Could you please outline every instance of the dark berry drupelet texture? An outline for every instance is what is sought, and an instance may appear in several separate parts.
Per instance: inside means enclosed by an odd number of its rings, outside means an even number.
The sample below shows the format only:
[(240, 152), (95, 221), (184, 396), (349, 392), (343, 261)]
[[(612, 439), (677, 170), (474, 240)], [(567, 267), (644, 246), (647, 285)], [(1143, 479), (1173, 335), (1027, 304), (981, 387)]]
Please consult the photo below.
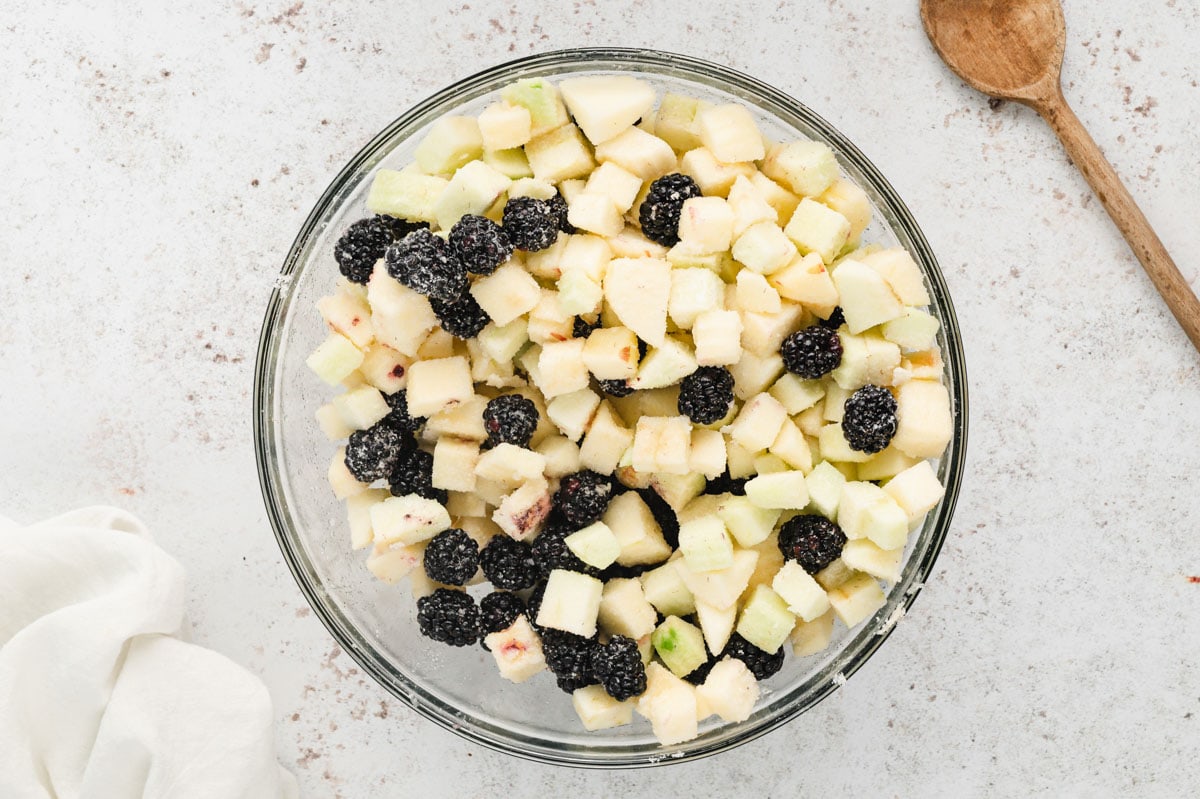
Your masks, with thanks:
[(712, 669), (718, 661), (718, 657), (711, 656), (706, 661), (691, 672), (682, 678), (693, 685), (701, 685), (707, 678)]
[(654, 518), (660, 527), (666, 542), (673, 549), (678, 548), (679, 524), (677, 515), (667, 502), (652, 489), (648, 488), (636, 491), (648, 506)]
[(401, 389), (384, 397), (392, 411), (381, 422), (394, 429), (412, 433), (418, 431), (425, 422), (425, 417), (413, 417), (409, 414), (406, 389)]
[(567, 521), (577, 529), (587, 526), (598, 520), (607, 508), (614, 492), (611, 478), (589, 470), (585, 470), (562, 477), (552, 502)]
[(568, 205), (565, 199), (560, 194), (556, 193), (553, 197), (545, 201), (558, 221), (558, 229), (563, 232), (570, 234), (578, 231), (568, 220)]
[(433, 455), (422, 450), (414, 448), (399, 458), (388, 478), (391, 493), (395, 496), (403, 496), (413, 494), (443, 503), (447, 502), (448, 494), (444, 489), (437, 489), (432, 486), (432, 477)]
[(782, 524), (778, 538), (778, 546), (785, 559), (797, 561), (808, 574), (816, 574), (840, 556), (847, 539), (840, 527), (822, 516), (814, 515), (799, 515)]
[(357, 480), (368, 483), (387, 477), (401, 459), (416, 445), (410, 433), (395, 429), (382, 421), (365, 430), (356, 431), (349, 436), (345, 454), (345, 463), (348, 469)]
[(594, 656), (598, 648), (597, 641), (567, 632), (544, 627), (541, 633), (543, 652), (548, 668), (555, 674), (558, 687), (565, 692), (570, 693), (580, 688), (599, 683), (593, 668)]
[(836, 306), (828, 318), (819, 321), (819, 325), (828, 329), (836, 330), (845, 323), (845, 319), (843, 310), (841, 306)]
[(516, 197), (508, 200), (504, 208), (502, 218), (504, 231), (514, 246), (518, 249), (526, 251), (539, 251), (551, 247), (557, 238), (560, 228), (560, 220), (558, 212), (547, 202), (530, 197)]
[(532, 556), (541, 576), (548, 576), (551, 571), (558, 569), (581, 573), (598, 578), (601, 572), (578, 558), (566, 545), (565, 539), (573, 530), (568, 527), (560, 525), (548, 525), (533, 542), (531, 548)]
[(653, 241), (668, 247), (673, 246), (679, 242), (678, 230), (682, 206), (687, 199), (701, 196), (701, 192), (695, 181), (689, 176), (677, 173), (672, 173), (656, 179), (652, 184), (639, 210), (639, 220), (643, 233)]
[(460, 218), (451, 229), (448, 240), (450, 250), (470, 273), (485, 275), (490, 274), (511, 256), (514, 248), (502, 227), (486, 217), (468, 214)]
[(431, 298), (430, 304), (444, 330), (459, 339), (474, 339), (491, 320), (489, 315), (481, 308), (470, 292), (464, 292), (456, 301), (448, 302)]
[(450, 528), (438, 534), (431, 539), (424, 552), (423, 561), (426, 574), (431, 580), (448, 585), (463, 585), (474, 576), (479, 567), (479, 548), (475, 541), (464, 531), (458, 528)]
[(803, 330), (792, 333), (782, 343), (780, 351), (785, 367), (791, 372), (805, 379), (815, 379), (830, 373), (840, 365), (843, 351), (840, 337), (836, 331), (819, 325), (813, 325)]
[(479, 563), (486, 578), (497, 588), (513, 590), (521, 590), (532, 587), (542, 575), (534, 559), (531, 544), (515, 540), (506, 535), (497, 535), (488, 542), (479, 555)]
[(851, 449), (867, 453), (876, 453), (887, 447), (897, 430), (897, 403), (889, 391), (883, 387), (868, 385), (857, 390), (845, 401), (842, 427), (845, 438)]
[(727, 470), (717, 477), (706, 481), (705, 494), (719, 494), (728, 493), (738, 496), (744, 496), (747, 478), (732, 478), (727, 468)]
[[(489, 634), (502, 631), (509, 628), (526, 609), (525, 602), (516, 594), (506, 591), (496, 591), (486, 596), (480, 601), (481, 623), (481, 644), (483, 637)], [(488, 648), (484, 643), (484, 649)]]
[(703, 425), (711, 424), (721, 420), (727, 415), (734, 398), (734, 378), (727, 368), (716, 366), (702, 366), (681, 381), (678, 405), (679, 412), (690, 418), (693, 423)]
[(444, 588), (438, 588), (430, 595), (417, 600), (419, 628), (424, 635), (434, 640), (454, 646), (469, 646), (479, 639), (481, 617), (479, 608), (470, 595), (462, 591)]
[(601, 327), (601, 322), (599, 318), (594, 321), (590, 322), (580, 315), (573, 318), (573, 332), (572, 334), (574, 338), (586, 338), (595, 330)]
[(599, 579), (606, 582), (613, 579), (626, 579), (639, 577), (646, 572), (655, 568), (660, 564), (643, 564), (628, 566), (614, 563), (601, 571)]
[(352, 224), (343, 234), (334, 246), (334, 257), (338, 264), (340, 273), (354, 283), (363, 284), (367, 283), (378, 259), (383, 257), (387, 248), (395, 240), (390, 226), (379, 216), (360, 220)]
[(622, 701), (641, 694), (645, 691), (647, 683), (645, 667), (635, 640), (625, 636), (615, 635), (605, 644), (596, 648), (593, 654), (592, 667), (596, 678), (607, 693), (616, 700)]
[(614, 379), (612, 380), (598, 380), (597, 383), (602, 392), (609, 396), (619, 398), (628, 396), (633, 393), (634, 389), (629, 385), (627, 380)]
[(526, 617), (535, 630), (542, 632), (544, 629), (537, 624), (537, 617), (544, 597), (544, 593), (547, 585), (547, 580), (543, 579), (538, 582), (530, 593), (526, 603)]
[(428, 222), (412, 221), (388, 215), (380, 214), (373, 218), (388, 230), (395, 241), (402, 239), (408, 234), (417, 230), (430, 228)]
[(465, 267), (453, 254), (445, 241), (424, 228), (413, 232), (387, 249), (386, 258), (388, 274), (407, 287), (430, 298), (450, 302), (459, 298), (467, 290), (467, 276)]
[(508, 443), (523, 447), (527, 447), (539, 421), (539, 415), (536, 407), (532, 401), (526, 397), (516, 394), (512, 394), (493, 398), (486, 404), (483, 414), (484, 427), (487, 433), (487, 446), (493, 447), (501, 443)]
[(784, 659), (784, 646), (780, 648), (775, 654), (770, 654), (757, 647), (735, 632), (731, 636), (723, 654), (741, 660), (758, 681), (764, 680), (779, 672), (782, 667)]

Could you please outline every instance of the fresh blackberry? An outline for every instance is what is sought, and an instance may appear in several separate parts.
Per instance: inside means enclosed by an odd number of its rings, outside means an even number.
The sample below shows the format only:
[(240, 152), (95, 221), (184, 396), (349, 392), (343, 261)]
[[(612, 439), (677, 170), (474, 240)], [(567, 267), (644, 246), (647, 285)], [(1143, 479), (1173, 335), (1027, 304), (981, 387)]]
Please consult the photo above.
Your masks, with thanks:
[(701, 685), (707, 678), (712, 669), (719, 660), (719, 656), (710, 656), (707, 660), (691, 672), (682, 678), (693, 685)]
[(799, 515), (785, 522), (780, 529), (778, 539), (778, 546), (785, 559), (794, 560), (809, 574), (815, 574), (823, 569), (839, 557), (847, 540), (846, 536), (839, 526), (825, 518), (817, 515)]
[(420, 229), (428, 229), (430, 225), (426, 222), (416, 221), (412, 221), (384, 214), (380, 214), (374, 218), (379, 224), (388, 230), (394, 241), (402, 240), (407, 234)]
[(415, 433), (426, 421), (425, 417), (413, 417), (409, 414), (406, 389), (401, 389), (383, 397), (391, 409), (390, 413), (382, 419), (382, 423), (397, 430)]
[(559, 233), (559, 215), (548, 202), (529, 197), (516, 197), (508, 200), (503, 211), (503, 228), (509, 239), (517, 249), (528, 251), (538, 251), (546, 249), (553, 245)]
[(791, 372), (805, 379), (816, 379), (830, 373), (840, 365), (842, 356), (842, 344), (837, 331), (818, 325), (813, 325), (803, 330), (792, 333), (782, 343), (780, 351), (785, 367)]
[(738, 496), (744, 496), (747, 478), (739, 478), (735, 479), (731, 477), (728, 469), (719, 476), (706, 481), (705, 494), (719, 494), (728, 493)]
[(845, 324), (845, 318), (843, 310), (841, 306), (836, 306), (827, 319), (820, 320), (818, 324), (822, 327), (834, 330), (838, 329), (841, 325)]
[(381, 421), (368, 429), (356, 431), (349, 436), (345, 454), (345, 466), (357, 480), (368, 483), (387, 477), (399, 461), (415, 444), (411, 435), (403, 431), (394, 428)]
[(782, 667), (784, 659), (784, 648), (782, 647), (774, 654), (770, 654), (753, 645), (739, 634), (735, 632), (731, 636), (722, 654), (742, 660), (754, 677), (760, 681), (767, 679), (777, 673)]
[(670, 247), (679, 242), (678, 230), (682, 206), (687, 199), (701, 196), (700, 188), (691, 177), (676, 172), (659, 178), (652, 183), (646, 196), (639, 209), (639, 220), (643, 234), (657, 243)]
[(359, 219), (347, 228), (334, 246), (334, 257), (338, 264), (340, 273), (354, 283), (367, 284), (378, 259), (383, 257), (386, 250), (395, 239), (388, 225), (382, 222), (380, 217)]
[(567, 521), (578, 529), (589, 525), (598, 520), (607, 508), (613, 494), (612, 479), (589, 470), (583, 470), (561, 478), (558, 490), (553, 497), (554, 506), (559, 509)]
[(486, 578), (497, 588), (513, 590), (522, 590), (534, 586), (541, 575), (538, 565), (534, 559), (531, 545), (524, 542), (517, 541), (506, 535), (497, 535), (488, 542), (479, 555), (479, 564)]
[(491, 274), (513, 254), (513, 244), (500, 226), (486, 217), (469, 214), (463, 216), (451, 228), (448, 238), (449, 248), (470, 273), (485, 275)]
[(599, 579), (606, 582), (612, 579), (623, 579), (636, 578), (655, 567), (659, 564), (643, 564), (628, 566), (614, 563), (601, 571)]
[(667, 544), (673, 549), (678, 549), (679, 522), (674, 510), (653, 489), (647, 488), (636, 491), (648, 506), (654, 518), (659, 525)]
[(609, 396), (619, 398), (628, 396), (633, 393), (634, 389), (629, 385), (627, 380), (614, 379), (612, 380), (598, 380), (597, 383), (603, 393)]
[(694, 424), (707, 425), (719, 421), (727, 415), (734, 398), (733, 388), (734, 380), (728, 369), (718, 366), (702, 366), (682, 380), (678, 400), (678, 411), (692, 420)]
[(492, 446), (502, 443), (508, 443), (523, 447), (527, 447), (539, 421), (539, 414), (535, 405), (531, 400), (518, 394), (511, 394), (493, 398), (488, 401), (483, 412), (483, 419), (488, 438), (487, 445)]
[(842, 426), (844, 436), (851, 449), (867, 453), (876, 453), (887, 447), (897, 430), (897, 402), (887, 389), (872, 384), (857, 390), (845, 401)]
[(443, 489), (434, 488), (432, 484), (432, 472), (433, 458), (431, 454), (419, 449), (414, 448), (398, 460), (388, 477), (390, 490), (394, 496), (403, 496), (413, 494), (445, 504), (448, 498), (447, 492)]
[(595, 330), (601, 327), (601, 322), (598, 316), (595, 321), (590, 322), (581, 316), (575, 316), (573, 322), (573, 332), (572, 334), (574, 338), (586, 338)]
[(438, 299), (430, 298), (430, 304), (444, 330), (459, 339), (474, 339), (491, 320), (490, 316), (481, 308), (470, 292), (464, 292), (455, 302), (446, 302)]
[(544, 597), (544, 593), (547, 585), (547, 580), (542, 579), (535, 586), (531, 592), (527, 600), (525, 613), (527, 619), (533, 628), (540, 633), (544, 630), (538, 625), (536, 621)]
[(480, 600), (481, 623), (481, 643), (486, 650), (488, 646), (482, 640), (486, 635), (508, 629), (525, 610), (526, 606), (519, 596), (507, 591), (496, 591), (484, 597)]
[(601, 574), (599, 570), (583, 562), (566, 546), (565, 539), (572, 531), (560, 526), (548, 526), (534, 540), (531, 547), (532, 557), (542, 576), (548, 576), (552, 570), (563, 570), (576, 572), (599, 578)]
[(409, 288), (430, 298), (451, 302), (457, 299), (467, 290), (466, 268), (453, 254), (444, 240), (434, 235), (427, 229), (421, 229), (411, 233), (388, 248), (386, 252), (387, 272), (395, 279)]
[(614, 635), (606, 644), (599, 646), (594, 650), (592, 658), (592, 669), (596, 678), (607, 693), (616, 700), (623, 701), (643, 693), (647, 686), (646, 672), (637, 643), (634, 639), (620, 635)]
[(577, 229), (568, 221), (568, 206), (565, 199), (560, 194), (556, 193), (553, 197), (545, 201), (558, 221), (558, 229), (562, 232), (570, 234), (576, 233)]
[(431, 594), (417, 600), (419, 628), (424, 635), (434, 640), (454, 646), (469, 646), (478, 640), (480, 632), (480, 611), (470, 595), (462, 591), (444, 588), (438, 588)]
[(595, 640), (555, 629), (545, 628), (541, 632), (543, 653), (548, 667), (555, 675), (558, 687), (565, 692), (570, 693), (580, 688), (596, 684), (598, 680), (593, 669), (593, 659), (598, 646)]
[(431, 580), (448, 585), (463, 585), (474, 576), (479, 567), (479, 548), (475, 541), (464, 531), (458, 528), (450, 528), (435, 535), (429, 542), (424, 551), (423, 561), (426, 574)]

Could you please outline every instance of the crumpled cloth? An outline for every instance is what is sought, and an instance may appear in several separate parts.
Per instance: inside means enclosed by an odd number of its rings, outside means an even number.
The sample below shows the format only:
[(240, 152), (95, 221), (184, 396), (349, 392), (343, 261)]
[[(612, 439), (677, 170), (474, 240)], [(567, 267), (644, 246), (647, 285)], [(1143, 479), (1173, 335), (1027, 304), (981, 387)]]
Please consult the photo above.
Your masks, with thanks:
[(185, 799), (270, 799), (298, 797), (295, 779), (276, 762), (271, 701), (262, 681), (225, 657), (184, 640), (184, 572), (180, 564), (153, 543), (143, 525), (132, 515), (114, 508), (92, 506), (26, 527), (0, 517), (0, 796), (4, 799), (123, 799), (130, 797)]

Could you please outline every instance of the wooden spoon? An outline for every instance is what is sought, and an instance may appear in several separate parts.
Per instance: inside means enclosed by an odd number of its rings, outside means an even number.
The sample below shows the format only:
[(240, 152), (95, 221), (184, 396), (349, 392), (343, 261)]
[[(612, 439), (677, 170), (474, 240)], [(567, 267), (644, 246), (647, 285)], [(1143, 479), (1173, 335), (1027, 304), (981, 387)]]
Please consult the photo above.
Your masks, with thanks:
[(995, 97), (1017, 101), (1033, 108), (1048, 122), (1130, 246), (1194, 346), (1200, 351), (1200, 301), (1187, 284), (1154, 230), (1112, 167), (1067, 103), (1060, 87), (1065, 38), (1064, 16), (1059, 0), (921, 0), (921, 14), (926, 32), (940, 56), (952, 70), (975, 89)]

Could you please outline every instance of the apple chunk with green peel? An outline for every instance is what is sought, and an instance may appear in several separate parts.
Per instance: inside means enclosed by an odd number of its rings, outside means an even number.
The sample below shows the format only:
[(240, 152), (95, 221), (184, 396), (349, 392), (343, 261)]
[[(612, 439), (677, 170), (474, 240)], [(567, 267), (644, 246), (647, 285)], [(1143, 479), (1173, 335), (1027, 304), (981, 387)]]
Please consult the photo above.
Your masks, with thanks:
[(631, 330), (640, 338), (652, 346), (662, 346), (665, 340), (667, 311), (671, 292), (671, 265), (666, 261), (654, 258), (616, 258), (609, 263), (603, 281), (604, 298), (623, 326)]
[(668, 616), (655, 630), (651, 639), (652, 644), (660, 659), (676, 676), (684, 677), (703, 664), (708, 658), (702, 633), (698, 628), (676, 616)]

